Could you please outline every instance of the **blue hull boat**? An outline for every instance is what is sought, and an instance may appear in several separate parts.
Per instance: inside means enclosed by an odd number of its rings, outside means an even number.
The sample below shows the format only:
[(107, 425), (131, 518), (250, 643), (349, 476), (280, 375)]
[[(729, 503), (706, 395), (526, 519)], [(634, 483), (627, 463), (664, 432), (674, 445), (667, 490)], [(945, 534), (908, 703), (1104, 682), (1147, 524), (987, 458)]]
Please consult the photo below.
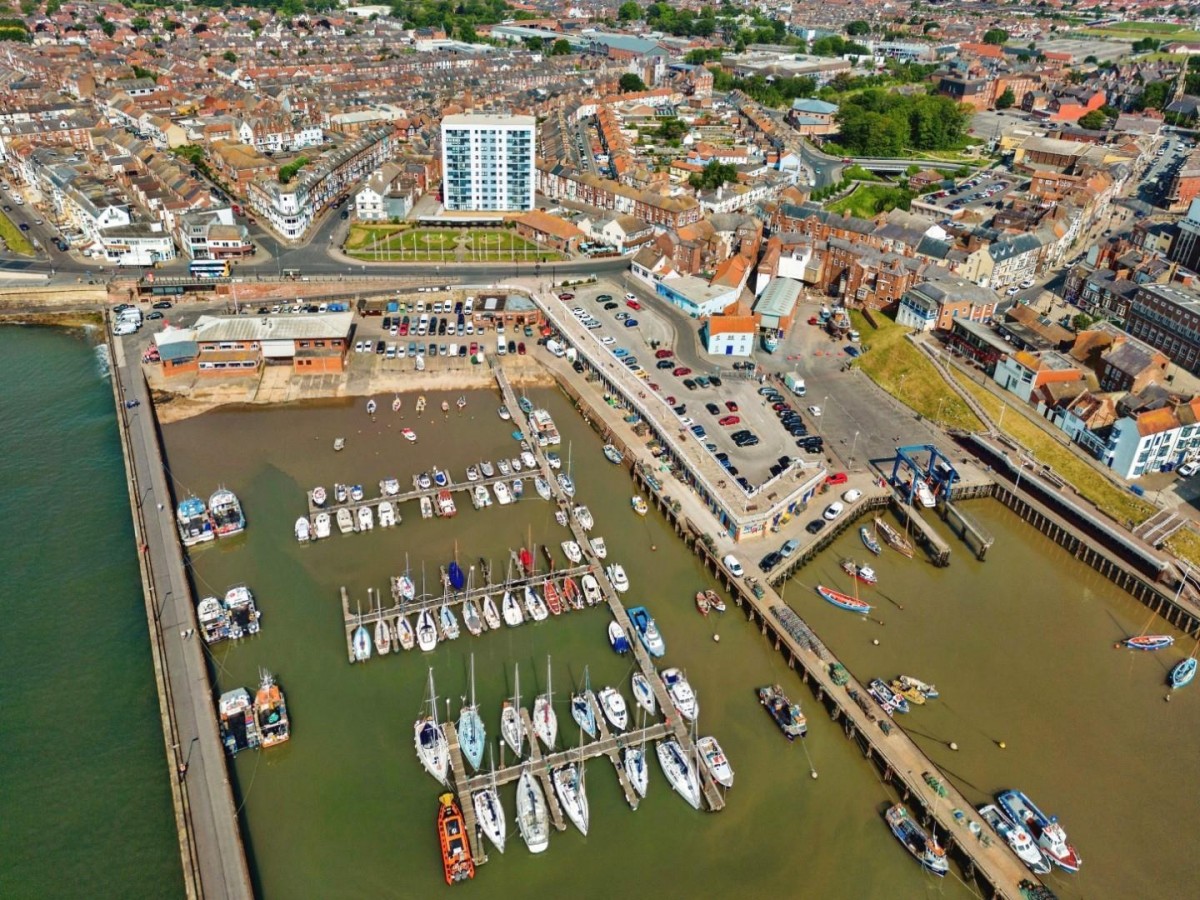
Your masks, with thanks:
[(623, 655), (629, 652), (630, 648), (628, 640), (624, 632), (618, 623), (614, 621), (609, 623), (608, 630), (609, 640), (613, 650), (619, 655)]
[(632, 625), (648, 653), (655, 657), (662, 657), (665, 653), (665, 642), (648, 610), (643, 606), (629, 608), (628, 613)]
[(1187, 685), (1194, 679), (1197, 669), (1197, 661), (1195, 657), (1188, 657), (1174, 666), (1170, 672), (1169, 677), (1169, 683), (1172, 688), (1180, 688)]
[(448, 567), (448, 575), (452, 588), (457, 591), (462, 589), (465, 583), (465, 576), (457, 562), (451, 562)]

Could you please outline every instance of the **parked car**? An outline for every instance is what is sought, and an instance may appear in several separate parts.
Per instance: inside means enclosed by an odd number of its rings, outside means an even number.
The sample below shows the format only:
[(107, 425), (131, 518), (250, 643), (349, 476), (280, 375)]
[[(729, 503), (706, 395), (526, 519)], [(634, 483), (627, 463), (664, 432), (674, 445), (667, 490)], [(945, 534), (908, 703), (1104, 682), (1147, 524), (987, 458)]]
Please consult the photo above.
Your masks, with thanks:
[(832, 486), (841, 485), (847, 483), (848, 477), (845, 472), (834, 472), (829, 475), (826, 480), (826, 483)]
[(662, 359), (656, 363), (656, 368), (664, 370), (672, 368), (673, 364), (672, 360)]
[(640, 311), (642, 307), (640, 303), (636, 300), (632, 299), (626, 299), (626, 305), (630, 308), (636, 311)]
[(625, 320), (624, 325), (627, 328), (637, 327), (639, 324), (638, 320), (630, 318)]
[(740, 417), (731, 415), (719, 419), (718, 424), (725, 426), (732, 426), (740, 423)]
[(669, 349), (660, 349), (656, 351), (655, 355), (657, 359), (668, 359), (673, 357), (674, 355), (673, 351)]
[(733, 401), (726, 401), (724, 405), (729, 412), (733, 413), (737, 413), (739, 410), (738, 404)]
[(823, 513), (823, 517), (828, 521), (834, 521), (841, 515), (844, 510), (844, 506), (840, 501), (836, 501), (827, 506)]
[(731, 555), (727, 555), (722, 559), (723, 563), (730, 573), (735, 577), (742, 577), (744, 573), (743, 567), (735, 556)]
[(814, 417), (820, 417), (822, 414), (822, 408), (818, 405), (812, 405), (808, 407), (808, 412)]
[(857, 489), (850, 489), (842, 494), (842, 499), (846, 504), (857, 502), (862, 496), (862, 492)]
[(168, 300), (161, 300), (152, 304), (152, 308), (158, 310), (165, 310), (173, 308), (173, 303)]
[(819, 533), (827, 525), (823, 519), (816, 519), (809, 523), (805, 527), (807, 532), (814, 535)]
[(673, 373), (674, 376), (682, 378), (691, 374), (692, 370), (688, 367), (681, 366), (674, 368)]
[(788, 558), (795, 553), (799, 546), (799, 542), (794, 539), (789, 539), (783, 544), (778, 552), (782, 558)]
[(759, 563), (759, 568), (764, 572), (769, 572), (779, 564), (783, 558), (777, 551), (771, 551), (762, 558)]

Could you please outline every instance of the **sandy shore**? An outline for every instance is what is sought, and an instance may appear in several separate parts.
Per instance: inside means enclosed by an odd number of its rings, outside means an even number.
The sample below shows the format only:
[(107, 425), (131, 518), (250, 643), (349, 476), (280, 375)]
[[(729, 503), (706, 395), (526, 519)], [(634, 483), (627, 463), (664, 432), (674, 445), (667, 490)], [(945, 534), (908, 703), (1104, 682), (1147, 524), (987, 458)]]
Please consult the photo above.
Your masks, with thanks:
[[(159, 421), (164, 425), (190, 418), (224, 406), (237, 405), (264, 405), (406, 393), (486, 389), (496, 386), (490, 365), (479, 365), (439, 369), (430, 368), (425, 371), (375, 372), (367, 373), (352, 371), (338, 375), (314, 376), (295, 376), (290, 368), (278, 367), (265, 369), (258, 379), (164, 379), (157, 364), (144, 365)], [(511, 383), (518, 387), (552, 386), (555, 382), (552, 375), (532, 356), (504, 361), (504, 369)]]

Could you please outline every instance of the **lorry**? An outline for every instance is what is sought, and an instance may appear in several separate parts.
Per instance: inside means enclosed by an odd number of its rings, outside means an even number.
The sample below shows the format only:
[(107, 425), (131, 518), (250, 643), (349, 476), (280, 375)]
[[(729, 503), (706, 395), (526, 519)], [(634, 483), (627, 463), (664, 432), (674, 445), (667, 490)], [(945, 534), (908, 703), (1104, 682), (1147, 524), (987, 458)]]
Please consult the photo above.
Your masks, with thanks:
[(795, 395), (801, 397), (806, 396), (806, 387), (805, 380), (796, 373), (787, 373), (784, 378), (785, 386)]

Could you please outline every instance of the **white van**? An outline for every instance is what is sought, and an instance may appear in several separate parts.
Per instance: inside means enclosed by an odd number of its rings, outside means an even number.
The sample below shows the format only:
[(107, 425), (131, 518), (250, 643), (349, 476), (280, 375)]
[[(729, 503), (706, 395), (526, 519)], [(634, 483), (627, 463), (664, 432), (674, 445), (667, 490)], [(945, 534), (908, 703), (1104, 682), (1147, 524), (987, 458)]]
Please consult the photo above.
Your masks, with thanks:
[(447, 355), (451, 357), (457, 357), (458, 353), (458, 343), (450, 343), (448, 349)]
[(507, 351), (506, 346), (506, 342), (501, 338), (497, 340), (497, 355), (502, 356), (506, 355)]
[(1181, 478), (1189, 478), (1198, 471), (1200, 471), (1200, 462), (1191, 461), (1193, 462), (1188, 462), (1179, 467), (1176, 471)]
[(132, 334), (138, 330), (139, 325), (127, 320), (118, 320), (113, 326), (113, 334), (116, 336), (122, 336)]
[(559, 342), (552, 340), (548, 340), (546, 346), (547, 350), (556, 357), (561, 358), (567, 353), (564, 348)]

